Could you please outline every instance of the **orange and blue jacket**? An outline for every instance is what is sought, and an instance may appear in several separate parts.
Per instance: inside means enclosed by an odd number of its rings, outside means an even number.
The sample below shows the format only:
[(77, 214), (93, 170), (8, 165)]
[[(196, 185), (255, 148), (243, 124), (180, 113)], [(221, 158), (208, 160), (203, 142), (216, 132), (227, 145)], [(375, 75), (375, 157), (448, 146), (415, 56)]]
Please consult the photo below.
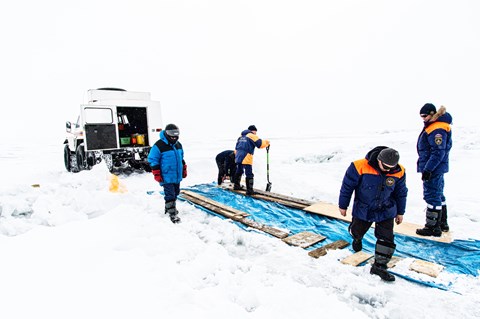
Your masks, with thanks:
[(354, 191), (355, 194), (352, 211), (352, 216), (365, 221), (374, 222), (380, 222), (385, 220), (394, 218), (405, 213), (407, 194), (408, 190), (406, 186), (406, 175), (404, 167), (399, 164), (393, 169), (387, 173), (381, 171), (378, 165), (377, 157), (379, 153), (386, 146), (379, 146), (369, 151), (365, 158), (352, 162), (347, 170), (342, 183), (339, 199), (339, 208), (347, 209)]
[(417, 172), (429, 171), (435, 174), (442, 174), (449, 171), (449, 153), (452, 146), (452, 135), (451, 128), (452, 118), (449, 113), (445, 113), (434, 122), (426, 124), (419, 136), (417, 143), (417, 152), (419, 156), (417, 163)]
[(259, 138), (256, 134), (252, 134), (250, 130), (244, 130), (241, 134), (237, 141), (235, 149), (235, 164), (252, 165), (253, 163), (253, 156), (255, 147), (260, 148), (266, 148), (269, 144), (267, 140), (263, 140)]

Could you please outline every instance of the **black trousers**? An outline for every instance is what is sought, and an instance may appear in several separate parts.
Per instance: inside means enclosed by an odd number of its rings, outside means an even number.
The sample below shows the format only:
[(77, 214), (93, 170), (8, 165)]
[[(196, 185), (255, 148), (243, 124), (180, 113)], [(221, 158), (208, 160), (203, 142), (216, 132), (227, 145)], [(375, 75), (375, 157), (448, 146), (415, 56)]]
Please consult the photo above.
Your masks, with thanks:
[(225, 170), (225, 166), (223, 162), (216, 161), (217, 166), (219, 171), (218, 173), (218, 177), (222, 177), (222, 176), (226, 175), (227, 172)]
[[(379, 222), (375, 222), (374, 234), (377, 240), (381, 240), (390, 243), (394, 244), (394, 234), (393, 230), (394, 226), (394, 219), (389, 219)], [(364, 221), (354, 217), (352, 217), (352, 221), (349, 227), (349, 231), (354, 239), (362, 239), (365, 234), (371, 226), (372, 226), (373, 222)]]

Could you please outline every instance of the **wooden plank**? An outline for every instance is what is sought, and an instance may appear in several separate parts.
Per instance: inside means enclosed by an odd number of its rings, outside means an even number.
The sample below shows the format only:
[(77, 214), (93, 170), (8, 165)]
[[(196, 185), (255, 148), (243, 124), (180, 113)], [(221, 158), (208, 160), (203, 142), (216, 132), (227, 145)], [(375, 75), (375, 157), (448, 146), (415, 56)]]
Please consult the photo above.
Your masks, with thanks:
[[(304, 209), (304, 208), (313, 204), (313, 202), (306, 200), (276, 193), (268, 192), (258, 189), (254, 189), (255, 194), (250, 196), (253, 198), (276, 202), (286, 206), (295, 208), (300, 209)], [(242, 190), (233, 190), (233, 184), (229, 184), (231, 185), (226, 185), (220, 186), (224, 189), (241, 194), (245, 195), (247, 189), (243, 188)]]
[(338, 240), (336, 241), (328, 244), (321, 247), (315, 249), (309, 252), (308, 255), (315, 258), (318, 258), (322, 256), (326, 255), (328, 250), (342, 249), (348, 246), (349, 244), (347, 241), (343, 240)]
[(430, 262), (416, 259), (409, 267), (409, 269), (417, 272), (422, 273), (435, 278), (438, 277), (439, 273), (444, 269), (444, 266), (440, 265)]
[[(436, 278), (439, 274), (444, 268), (444, 266), (431, 262), (415, 259), (414, 259), (412, 263), (409, 265), (409, 269), (416, 272), (425, 274), (430, 276)], [(394, 268), (397, 264), (406, 259), (402, 257), (393, 256), (390, 261), (387, 265), (387, 268)], [(368, 262), (371, 264), (375, 261), (373, 259)]]
[(305, 211), (316, 214), (341, 220), (348, 222), (351, 222), (351, 209), (347, 210), (347, 216), (342, 216), (339, 211), (338, 206), (330, 203), (324, 202), (318, 202), (316, 203), (304, 208)]
[(394, 230), (397, 233), (413, 237), (425, 239), (440, 242), (446, 243), (450, 243), (453, 241), (452, 234), (451, 232), (442, 232), (442, 236), (440, 237), (426, 236), (421, 236), (417, 234), (416, 235), (416, 230), (425, 226), (406, 222), (401, 222), (403, 223), (399, 225), (395, 225)]
[[(342, 216), (339, 211), (338, 206), (334, 204), (323, 202), (318, 202), (314, 204), (303, 209), (308, 212), (348, 222), (351, 222), (351, 210), (347, 210), (347, 216)], [(424, 227), (421, 225), (406, 222), (402, 222), (402, 224), (394, 226), (394, 232), (400, 234), (412, 237), (420, 238), (439, 242), (450, 243), (453, 241), (451, 232), (443, 232), (441, 237), (425, 236), (421, 236), (416, 234), (416, 229)], [(374, 227), (374, 223), (372, 226)]]
[(293, 202), (307, 206), (314, 204), (314, 202), (303, 199), (293, 197), (277, 193), (269, 192), (264, 191), (259, 189), (254, 189), (254, 190), (258, 195), (262, 195), (268, 197), (275, 198), (288, 201)]
[(270, 226), (264, 225), (263, 226), (261, 230), (273, 236), (278, 238), (283, 239), (289, 236), (289, 233), (286, 232)]
[(255, 229), (262, 230), (263, 226), (263, 225), (250, 219), (244, 218), (240, 220), (238, 220), (242, 223), (247, 226)]
[(325, 240), (325, 236), (313, 233), (306, 231), (302, 231), (304, 232), (301, 232), (283, 239), (282, 240), (287, 243), (291, 245), (298, 246), (302, 248), (305, 248), (313, 245), (321, 241)]
[(278, 229), (273, 227), (267, 226), (254, 221), (246, 218), (243, 218), (239, 220), (238, 221), (247, 226), (256, 229), (260, 230), (269, 234), (273, 236), (281, 239), (285, 238), (289, 236), (289, 233)]
[(209, 199), (205, 197), (190, 191), (182, 190), (182, 196), (186, 199), (196, 204), (206, 208), (218, 214), (242, 223), (243, 224), (249, 227), (260, 230), (273, 236), (282, 239), (288, 237), (289, 233), (270, 226), (267, 226), (246, 218), (249, 214), (232, 208), (215, 201)]
[(246, 217), (250, 215), (249, 214), (245, 212), (235, 209), (231, 207), (212, 200), (208, 198), (191, 191), (186, 190), (182, 190), (181, 193), (186, 195), (192, 197), (219, 208), (224, 210), (225, 211), (229, 212), (234, 215)]
[(357, 266), (362, 263), (373, 257), (373, 255), (362, 251), (359, 251), (341, 260), (342, 263), (348, 265)]

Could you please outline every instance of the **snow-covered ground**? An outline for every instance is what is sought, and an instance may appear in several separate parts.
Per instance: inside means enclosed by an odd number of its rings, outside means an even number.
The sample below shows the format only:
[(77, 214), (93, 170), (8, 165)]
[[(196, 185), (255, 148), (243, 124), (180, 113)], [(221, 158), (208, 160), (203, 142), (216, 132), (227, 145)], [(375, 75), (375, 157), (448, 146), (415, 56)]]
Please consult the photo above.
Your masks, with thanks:
[[(215, 154), (233, 147), (239, 132), (252, 123), (259, 128), (258, 136), (272, 140), (270, 172), (272, 191), (301, 198), (336, 203), (343, 174), (351, 161), (361, 158), (374, 146), (387, 145), (400, 150), (402, 164), (407, 168), (408, 200), (405, 221), (421, 224), (425, 221), (421, 179), (415, 172), (416, 140), (422, 124), (417, 111), (426, 102), (445, 105), (454, 118), (454, 145), (445, 190), (449, 207), (449, 223), (456, 239), (479, 238), (480, 210), (478, 192), (480, 145), (478, 86), (480, 44), (479, 0), (330, 1), (228, 0), (128, 0), (38, 1), (7, 1), (0, 12), (3, 47), (0, 52), (2, 111), (0, 121), (0, 318), (177, 318), (192, 315), (198, 318), (287, 318), (307, 317), (343, 318), (480, 318), (480, 276), (461, 276), (455, 280), (457, 293), (428, 288), (400, 279), (389, 285), (370, 275), (368, 266), (355, 268), (338, 264), (339, 250), (314, 261), (303, 250), (256, 232), (249, 232), (183, 202), (178, 205), (183, 223), (173, 226), (163, 212), (163, 201), (158, 193), (146, 194), (160, 189), (149, 173), (119, 177), (123, 192), (110, 193), (111, 177), (103, 165), (75, 175), (63, 170), (63, 136), (66, 120), (74, 120), (87, 90), (106, 86), (153, 93), (152, 98), (161, 102), (164, 124), (175, 122), (180, 128), (190, 172), (182, 187), (213, 182), (216, 175)], [(263, 189), (266, 184), (265, 150), (255, 153), (255, 186)]]
[[(148, 196), (147, 191), (160, 190), (150, 174), (120, 175), (121, 192), (110, 192), (111, 176), (102, 162), (91, 170), (72, 175), (64, 170), (61, 144), (18, 146), (5, 139), (0, 144), (0, 211), (0, 295), (2, 318), (48, 317), (53, 318), (149, 318), (194, 316), (198, 318), (283, 318), (321, 316), (327, 318), (349, 317), (394, 318), (480, 318), (480, 277), (462, 276), (456, 279), (462, 294), (425, 287), (399, 278), (393, 283), (386, 283), (369, 274), (369, 266), (353, 267), (338, 264), (338, 252), (334, 251), (319, 259), (310, 258), (303, 249), (287, 245), (277, 239), (255, 232), (248, 232), (227, 221), (211, 215), (183, 201), (178, 206), (183, 223), (174, 226), (164, 213), (163, 198), (157, 193)], [(286, 136), (259, 130), (259, 137), (271, 139), (270, 162), (270, 178), (275, 192), (302, 198), (336, 203), (343, 174), (351, 161), (363, 157), (373, 146), (386, 145), (399, 149), (402, 164), (406, 167), (409, 192), (405, 221), (423, 224), (424, 214), (420, 176), (415, 171), (417, 130), (382, 131)], [(475, 186), (480, 174), (474, 167), (480, 157), (480, 130), (472, 127), (454, 127), (454, 147), (451, 154), (451, 172), (446, 175), (446, 194), (449, 207), (449, 222), (455, 239), (479, 238), (479, 200)], [(197, 138), (182, 138), (190, 174), (181, 186), (213, 182), (216, 177), (215, 154), (234, 146), (236, 136), (205, 140)], [(254, 158), (255, 186), (262, 189), (266, 184), (266, 158), (264, 150), (257, 150)]]

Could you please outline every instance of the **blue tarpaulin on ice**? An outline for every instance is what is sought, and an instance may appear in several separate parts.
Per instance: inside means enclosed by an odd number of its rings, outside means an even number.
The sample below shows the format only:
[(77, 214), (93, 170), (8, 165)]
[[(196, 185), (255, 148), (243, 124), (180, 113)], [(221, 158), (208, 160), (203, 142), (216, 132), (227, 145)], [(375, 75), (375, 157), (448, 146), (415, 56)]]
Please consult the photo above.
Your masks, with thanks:
[[(328, 238), (324, 241), (307, 249), (314, 249), (340, 239), (351, 241), (348, 231), (348, 223), (343, 221), (311, 213), (298, 209), (290, 208), (277, 203), (256, 199), (232, 192), (218, 187), (213, 183), (193, 186), (187, 189), (218, 202), (250, 214), (249, 218), (262, 224), (281, 229), (288, 229), (291, 234), (307, 231), (323, 235)], [(444, 266), (446, 271), (453, 273), (478, 276), (480, 267), (480, 240), (456, 240), (451, 243), (444, 243), (418, 238), (396, 234), (397, 249), (395, 255), (401, 257), (409, 257), (434, 262)], [(376, 239), (371, 228), (365, 236), (363, 243), (364, 250), (373, 254)], [(246, 227), (242, 224), (238, 223), (240, 227)]]

